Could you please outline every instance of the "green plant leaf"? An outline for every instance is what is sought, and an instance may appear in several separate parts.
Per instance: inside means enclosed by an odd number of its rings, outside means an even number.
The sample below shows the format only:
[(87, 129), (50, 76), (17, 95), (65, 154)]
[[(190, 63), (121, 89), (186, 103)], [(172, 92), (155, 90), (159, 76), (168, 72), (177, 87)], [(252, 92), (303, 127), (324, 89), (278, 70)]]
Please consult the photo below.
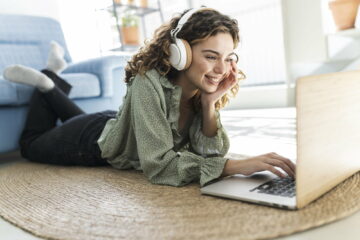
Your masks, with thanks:
[(139, 17), (130, 11), (126, 11), (128, 12), (124, 12), (124, 14), (121, 18), (121, 25), (125, 27), (136, 26), (140, 25), (139, 24)]

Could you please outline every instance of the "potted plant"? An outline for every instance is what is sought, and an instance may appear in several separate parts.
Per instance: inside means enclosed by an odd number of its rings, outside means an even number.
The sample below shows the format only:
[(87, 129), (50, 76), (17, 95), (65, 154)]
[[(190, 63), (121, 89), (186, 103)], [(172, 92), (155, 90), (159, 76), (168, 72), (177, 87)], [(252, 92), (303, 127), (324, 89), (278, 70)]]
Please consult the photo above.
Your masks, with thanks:
[(140, 7), (147, 8), (148, 6), (148, 0), (141, 0), (140, 3)]
[(329, 3), (329, 7), (331, 10), (337, 30), (343, 30), (347, 29), (354, 28), (360, 0), (331, 0)]
[(139, 17), (134, 14), (133, 14), (129, 11), (128, 11), (124, 13), (124, 14), (121, 18), (121, 33), (123, 37), (123, 43), (126, 45), (139, 45), (140, 41), (139, 32)]

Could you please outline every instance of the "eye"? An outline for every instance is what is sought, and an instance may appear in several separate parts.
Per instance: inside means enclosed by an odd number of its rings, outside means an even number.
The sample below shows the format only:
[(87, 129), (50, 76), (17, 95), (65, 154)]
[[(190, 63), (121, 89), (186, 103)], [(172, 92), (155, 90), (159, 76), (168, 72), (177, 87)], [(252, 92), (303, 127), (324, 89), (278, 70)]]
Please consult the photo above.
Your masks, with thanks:
[(217, 60), (217, 57), (215, 56), (206, 56), (207, 59), (212, 60)]

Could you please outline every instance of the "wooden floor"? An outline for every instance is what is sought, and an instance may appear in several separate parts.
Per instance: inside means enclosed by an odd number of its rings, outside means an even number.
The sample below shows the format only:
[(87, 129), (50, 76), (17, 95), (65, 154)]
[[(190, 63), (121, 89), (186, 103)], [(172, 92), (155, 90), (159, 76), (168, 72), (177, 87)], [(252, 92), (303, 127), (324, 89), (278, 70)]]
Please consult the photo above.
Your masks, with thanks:
[[(224, 111), (221, 113), (222, 117), (222, 122), (228, 133), (231, 140), (231, 145), (230, 152), (235, 152), (250, 155), (255, 155), (270, 152), (275, 152), (293, 159), (296, 155), (295, 128), (296, 124), (295, 117), (295, 109), (291, 108), (283, 108), (285, 109), (248, 110)], [(360, 239), (360, 212), (336, 222), (317, 228), (278, 239), (279, 240), (316, 240), (320, 239), (329, 240), (347, 240)], [(0, 240), (36, 240), (41, 239), (28, 233), (0, 218)], [(12, 153), (0, 155), (0, 169), (15, 162), (24, 161), (17, 151)]]

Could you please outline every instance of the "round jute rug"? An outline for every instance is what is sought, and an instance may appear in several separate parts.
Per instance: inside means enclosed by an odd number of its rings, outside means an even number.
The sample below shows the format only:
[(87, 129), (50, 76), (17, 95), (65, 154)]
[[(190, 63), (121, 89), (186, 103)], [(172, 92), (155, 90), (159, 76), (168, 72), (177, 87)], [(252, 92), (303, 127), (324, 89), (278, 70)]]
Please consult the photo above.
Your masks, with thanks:
[(360, 209), (360, 173), (353, 176), (305, 208), (297, 211), (282, 210), (263, 206), (209, 196), (201, 195), (198, 184), (192, 184), (180, 188), (150, 184), (142, 173), (137, 171), (121, 171), (107, 167), (96, 168), (76, 167), (63, 167), (23, 162), (0, 168), (0, 215), (5, 219), (25, 230), (35, 235), (49, 239), (173, 239), (263, 239), (286, 235), (325, 224), (349, 215)]

